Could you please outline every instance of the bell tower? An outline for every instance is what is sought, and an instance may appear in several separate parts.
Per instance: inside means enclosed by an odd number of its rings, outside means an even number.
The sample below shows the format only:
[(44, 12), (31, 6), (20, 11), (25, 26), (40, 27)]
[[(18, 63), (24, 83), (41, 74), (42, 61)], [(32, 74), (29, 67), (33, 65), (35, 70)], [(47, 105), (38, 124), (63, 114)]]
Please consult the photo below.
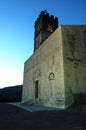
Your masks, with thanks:
[(34, 39), (34, 53), (38, 47), (39, 48), (40, 45), (54, 32), (58, 27), (58, 19), (56, 16), (55, 19), (53, 15), (49, 15), (49, 13), (47, 13), (46, 9), (45, 11), (41, 11), (40, 15), (39, 16), (35, 22), (35, 27), (34, 25), (35, 30)]

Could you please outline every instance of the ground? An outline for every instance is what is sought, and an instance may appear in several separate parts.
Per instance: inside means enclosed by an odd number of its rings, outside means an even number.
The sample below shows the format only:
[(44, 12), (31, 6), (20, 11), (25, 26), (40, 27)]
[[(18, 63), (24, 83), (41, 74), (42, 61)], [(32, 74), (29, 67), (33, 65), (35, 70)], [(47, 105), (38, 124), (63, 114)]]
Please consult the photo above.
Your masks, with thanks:
[(0, 130), (86, 130), (86, 112), (73, 110), (50, 110), (49, 112), (49, 110), (37, 112), (32, 112), (26, 111), (18, 107), (10, 105), (11, 104), (1, 103), (0, 104)]

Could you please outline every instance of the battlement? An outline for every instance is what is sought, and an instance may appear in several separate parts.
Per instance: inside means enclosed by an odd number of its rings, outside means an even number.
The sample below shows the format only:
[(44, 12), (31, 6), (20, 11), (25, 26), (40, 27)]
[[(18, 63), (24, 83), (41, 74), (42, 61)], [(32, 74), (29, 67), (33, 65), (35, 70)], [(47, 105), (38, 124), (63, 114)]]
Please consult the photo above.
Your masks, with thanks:
[(54, 15), (49, 15), (51, 14), (47, 13), (46, 9), (45, 11), (41, 11), (40, 15), (39, 16), (35, 22), (35, 26), (39, 23), (40, 19), (41, 18), (45, 17), (46, 18), (49, 20), (51, 20), (57, 23), (58, 23), (58, 18), (53, 16)]
[(46, 9), (45, 11), (41, 11), (41, 12), (38, 17), (36, 21), (35, 22), (35, 26), (34, 24), (35, 29), (34, 40), (34, 51), (49, 37), (58, 27), (58, 18), (53, 16), (54, 15), (49, 15), (49, 13), (47, 13)]

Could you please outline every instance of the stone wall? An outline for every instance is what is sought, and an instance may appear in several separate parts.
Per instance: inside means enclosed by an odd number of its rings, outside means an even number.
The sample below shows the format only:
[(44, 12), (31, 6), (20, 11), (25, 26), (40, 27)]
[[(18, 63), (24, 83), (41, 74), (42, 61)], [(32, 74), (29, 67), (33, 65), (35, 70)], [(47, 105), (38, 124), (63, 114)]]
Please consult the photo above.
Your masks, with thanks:
[(86, 93), (86, 26), (80, 26), (76, 25), (78, 26), (63, 26), (61, 27), (62, 29), (63, 48), (64, 62), (64, 71), (65, 85), (65, 89), (66, 103), (65, 101), (66, 107), (72, 103), (73, 103), (77, 95), (77, 94), (82, 93)]
[(75, 100), (76, 96), (81, 93), (86, 93), (86, 26), (76, 26), (70, 25), (72, 26), (61, 26), (44, 42), (33, 54), (25, 63), (24, 70), (24, 84), (23, 89), (22, 102), (30, 101), (34, 100), (35, 102), (38, 101), (43, 105), (52, 107), (61, 108), (66, 108), (72, 104)]
[(22, 101), (24, 102), (30, 100), (34, 100), (35, 98), (35, 82), (38, 81), (38, 99), (41, 103), (43, 105), (53, 107), (64, 108), (65, 94), (64, 83), (63, 66), (63, 57), (62, 46), (62, 42), (61, 27), (59, 27), (45, 42), (41, 45), (29, 59), (25, 62), (24, 77), (23, 95), (23, 97)]

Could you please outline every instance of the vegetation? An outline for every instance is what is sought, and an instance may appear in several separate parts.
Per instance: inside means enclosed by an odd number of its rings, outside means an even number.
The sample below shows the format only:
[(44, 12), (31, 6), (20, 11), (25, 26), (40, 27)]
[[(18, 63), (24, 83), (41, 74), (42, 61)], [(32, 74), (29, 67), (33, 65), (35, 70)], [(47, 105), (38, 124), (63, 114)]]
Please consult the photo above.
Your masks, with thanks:
[(22, 98), (22, 86), (24, 85), (15, 85), (17, 86), (4, 87), (6, 88), (0, 89), (0, 102), (20, 102)]

